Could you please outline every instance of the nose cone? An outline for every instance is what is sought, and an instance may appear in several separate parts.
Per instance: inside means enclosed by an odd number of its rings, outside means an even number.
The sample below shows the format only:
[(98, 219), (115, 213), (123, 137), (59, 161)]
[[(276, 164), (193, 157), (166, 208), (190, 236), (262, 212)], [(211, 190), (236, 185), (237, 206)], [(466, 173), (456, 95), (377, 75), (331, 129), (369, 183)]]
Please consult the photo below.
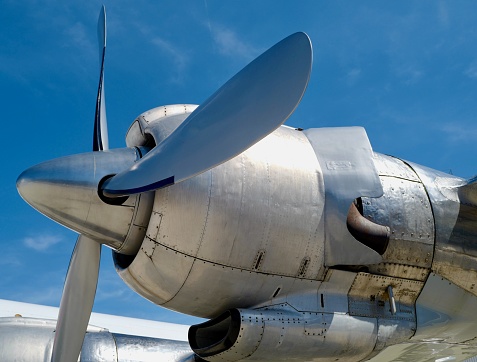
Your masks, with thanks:
[(129, 229), (134, 214), (135, 200), (130, 200), (119, 206), (114, 206), (102, 201), (98, 194), (98, 185), (104, 177), (118, 173), (132, 166), (138, 157), (136, 150), (126, 148), (114, 150), (81, 154), (61, 158), (42, 163), (28, 169), (21, 174), (17, 181), (17, 188), (22, 198), (38, 211), (57, 222), (82, 234), (106, 244), (116, 249), (121, 248)]
[(17, 180), (17, 188), (23, 199), (40, 212), (60, 223), (66, 226), (78, 230), (73, 226), (86, 219), (89, 205), (91, 201), (91, 197), (96, 188), (94, 169), (94, 153), (88, 153), (61, 158), (39, 164), (28, 169), (21, 174)]

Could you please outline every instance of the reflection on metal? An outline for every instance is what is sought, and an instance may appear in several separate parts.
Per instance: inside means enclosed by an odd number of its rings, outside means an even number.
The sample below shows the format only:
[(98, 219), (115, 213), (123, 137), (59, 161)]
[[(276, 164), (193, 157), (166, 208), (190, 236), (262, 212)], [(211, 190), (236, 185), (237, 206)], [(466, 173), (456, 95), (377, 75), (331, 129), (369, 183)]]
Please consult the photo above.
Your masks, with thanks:
[[(111, 362), (128, 361), (145, 361), (178, 362), (195, 361), (194, 355), (187, 342), (167, 340), (163, 339), (124, 335), (111, 333), (107, 330), (95, 327), (89, 325), (84, 341), (79, 361)], [(2, 361), (16, 361), (20, 360), (24, 362), (50, 361), (56, 321), (30, 318), (16, 317), (12, 318), (0, 318), (0, 354)]]
[(435, 237), (433, 207), (429, 199), (426, 188), (414, 170), (407, 164), (396, 158), (379, 154), (375, 154), (374, 158), (383, 188), (385, 194), (379, 198), (372, 198), (362, 197), (363, 216), (377, 224), (389, 226), (390, 232), (390, 240), (381, 263), (369, 266), (369, 271), (376, 274), (415, 280), (425, 281), (429, 273), (433, 258)]
[(326, 356), (328, 360), (351, 361), (358, 361), (369, 355), (375, 346), (378, 332), (376, 319), (349, 316), (345, 314), (331, 313), (317, 313), (303, 312), (299, 313), (289, 308), (274, 307), (257, 310), (233, 309), (210, 321), (190, 328), (189, 341), (192, 349), (201, 357), (209, 361), (237, 361), (243, 359), (258, 361), (314, 360), (317, 356)]
[(466, 180), (374, 152), (363, 127), (308, 129), (280, 127), (298, 105), (309, 80), (312, 60), (311, 42), (305, 33), (295, 33), (270, 49), (235, 76), (201, 105), (179, 104), (154, 108), (135, 119), (126, 136), (127, 149), (108, 150), (103, 74), (106, 34), (104, 6), (99, 21), (101, 65), (93, 148), (95, 152), (65, 157), (32, 167), (21, 174), (16, 185), (23, 198), (43, 214), (80, 233), (66, 281), (55, 333), (55, 321), (24, 318), (0, 318), (0, 359), (26, 361), (76, 359), (84, 337), (80, 360), (108, 361), (131, 360), (184, 361), (200, 360), (184, 342), (111, 333), (105, 329), (90, 326), (84, 335), (94, 296), (101, 243), (111, 247), (117, 271), (131, 288), (157, 305), (213, 320), (190, 328), (189, 340), (194, 351), (208, 361), (266, 361), (299, 360), (355, 362), (370, 358), (374, 361), (458, 361), (477, 353), (477, 178)]
[(132, 123), (126, 135), (126, 145), (129, 147), (149, 146), (159, 144), (173, 132), (199, 105), (185, 104), (176, 104), (174, 105), (170, 105), (157, 107), (143, 113)]
[(426, 186), (426, 190), (431, 201), (435, 222), (436, 231), (435, 252), (432, 268), (434, 272), (470, 293), (477, 296), (477, 247), (475, 241), (477, 215), (475, 207), (471, 205), (475, 197), (474, 193), (475, 187), (471, 179), (470, 184), (463, 179), (417, 165), (409, 163)]
[(477, 323), (477, 297), (436, 274), (431, 274), (421, 294), (417, 300), (416, 306), (417, 320), (417, 331), (411, 341), (429, 341), (438, 340), (445, 343), (459, 343), (472, 342), (471, 344), (475, 346), (475, 341), (477, 337), (477, 330), (475, 326)]
[[(140, 250), (128, 267), (116, 258), (119, 274), (137, 292), (156, 303), (172, 309), (205, 317), (214, 317), (232, 307), (249, 307), (270, 299), (280, 285), (280, 295), (290, 293), (302, 287), (296, 280), (298, 273), (306, 286), (324, 277), (324, 188), (321, 170), (312, 147), (303, 133), (286, 127), (281, 127), (238, 157), (187, 181), (155, 192), (154, 204), (146, 236)], [(174, 128), (166, 126), (170, 118), (161, 118), (156, 121), (165, 125), (153, 127), (154, 121), (148, 124), (156, 130)], [(161, 134), (156, 133), (155, 137), (160, 140)]]
[(132, 148), (73, 155), (42, 163), (26, 170), (19, 177), (17, 183), (18, 191), (27, 202), (41, 212), (56, 221), (82, 234), (109, 246), (122, 254), (133, 255), (138, 251), (145, 234), (152, 206), (153, 194), (147, 193), (127, 198), (121, 205), (111, 205), (103, 201), (98, 194), (98, 185), (104, 177), (117, 173), (127, 165), (132, 165), (140, 156), (137, 149)]
[[(380, 263), (382, 259), (378, 253), (355, 240), (346, 227), (346, 223), (349, 206), (357, 197), (382, 197), (383, 191), (373, 159), (372, 149), (364, 129), (360, 127), (349, 127), (347, 128), (331, 128), (309, 129), (303, 132), (310, 141), (323, 172), (325, 188), (325, 266), (344, 265), (363, 265)], [(346, 145), (346, 147), (337, 147), (337, 145)]]

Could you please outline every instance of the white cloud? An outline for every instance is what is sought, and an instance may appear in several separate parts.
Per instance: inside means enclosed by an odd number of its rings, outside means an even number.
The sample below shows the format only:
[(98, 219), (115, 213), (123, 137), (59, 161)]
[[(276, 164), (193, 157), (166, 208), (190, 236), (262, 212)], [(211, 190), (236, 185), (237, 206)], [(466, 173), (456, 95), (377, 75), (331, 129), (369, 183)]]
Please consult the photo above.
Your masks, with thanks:
[(62, 241), (62, 237), (55, 235), (39, 235), (35, 237), (25, 237), (23, 240), (24, 245), (29, 248), (41, 252), (43, 252)]
[(178, 83), (183, 80), (183, 74), (188, 62), (187, 56), (181, 50), (174, 46), (169, 42), (161, 38), (156, 36), (157, 37), (152, 38), (151, 42), (156, 46), (164, 53), (168, 55), (174, 65), (175, 69), (175, 75), (172, 79), (173, 81)]
[(454, 122), (452, 123), (448, 123), (441, 126), (440, 130), (447, 134), (448, 137), (451, 142), (455, 142), (474, 141), (477, 137), (477, 128), (464, 125), (459, 123)]
[(215, 43), (218, 47), (218, 50), (221, 54), (232, 57), (239, 57), (244, 59), (249, 60), (253, 59), (259, 52), (256, 48), (240, 39), (235, 32), (222, 26), (212, 26), (212, 35)]

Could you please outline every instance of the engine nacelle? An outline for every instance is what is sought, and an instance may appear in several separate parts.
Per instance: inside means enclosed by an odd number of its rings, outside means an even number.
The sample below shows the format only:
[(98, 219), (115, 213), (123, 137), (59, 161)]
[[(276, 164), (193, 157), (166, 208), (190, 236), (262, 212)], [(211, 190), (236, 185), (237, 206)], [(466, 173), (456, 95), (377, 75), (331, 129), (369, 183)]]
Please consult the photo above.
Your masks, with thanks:
[(220, 316), (202, 324), (192, 326), (189, 331), (189, 342), (194, 352), (207, 361), (237, 361), (242, 359), (262, 361), (280, 361), (297, 360), (304, 361), (316, 358), (333, 361), (337, 359), (341, 361), (351, 360), (355, 361), (363, 359), (373, 351), (378, 337), (378, 327), (376, 318), (358, 317), (340, 313), (312, 313), (278, 309), (259, 310), (231, 309)]

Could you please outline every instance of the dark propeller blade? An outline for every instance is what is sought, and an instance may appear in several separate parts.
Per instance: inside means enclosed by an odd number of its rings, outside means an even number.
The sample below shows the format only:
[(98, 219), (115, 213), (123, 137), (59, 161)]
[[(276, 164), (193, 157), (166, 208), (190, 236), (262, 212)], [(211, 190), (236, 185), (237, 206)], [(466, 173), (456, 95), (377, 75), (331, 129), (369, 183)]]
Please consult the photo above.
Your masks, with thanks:
[(104, 64), (106, 48), (106, 18), (105, 7), (103, 6), (100, 13), (98, 21), (98, 36), (100, 60), (100, 74), (97, 97), (95, 116), (93, 142), (93, 151), (100, 151), (109, 149), (108, 137), (107, 122), (105, 105), (104, 84)]

